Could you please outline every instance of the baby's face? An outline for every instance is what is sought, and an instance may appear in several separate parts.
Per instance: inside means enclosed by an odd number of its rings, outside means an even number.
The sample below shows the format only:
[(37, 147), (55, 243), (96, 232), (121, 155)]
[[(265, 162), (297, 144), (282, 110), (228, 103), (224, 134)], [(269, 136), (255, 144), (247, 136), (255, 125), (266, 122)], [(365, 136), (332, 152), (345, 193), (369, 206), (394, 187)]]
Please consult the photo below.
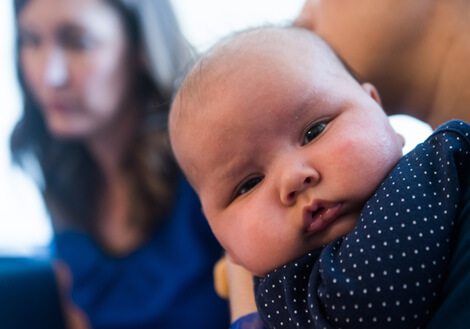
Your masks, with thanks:
[[(287, 51), (288, 47), (281, 47), (263, 57), (256, 53), (243, 55), (229, 65), (238, 68), (234, 70), (227, 69), (224, 80), (212, 88), (206, 95), (206, 99), (200, 107), (191, 109), (190, 119), (184, 121), (174, 117), (171, 121), (172, 142), (178, 160), (200, 197), (204, 212), (215, 235), (232, 258), (254, 274), (261, 276), (352, 230), (364, 204), (401, 156), (401, 143), (377, 101), (371, 85), (360, 86), (338, 65), (324, 65), (332, 59), (323, 53), (307, 54), (303, 52)], [(182, 106), (182, 101), (177, 99), (174, 106)]]

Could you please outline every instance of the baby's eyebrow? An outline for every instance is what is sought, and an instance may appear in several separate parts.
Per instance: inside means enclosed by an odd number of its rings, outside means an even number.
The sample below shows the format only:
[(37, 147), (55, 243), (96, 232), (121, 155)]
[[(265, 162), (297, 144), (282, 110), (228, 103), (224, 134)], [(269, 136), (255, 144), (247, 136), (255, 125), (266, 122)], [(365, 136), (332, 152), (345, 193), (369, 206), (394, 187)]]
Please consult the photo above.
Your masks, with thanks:
[(220, 166), (221, 170), (220, 180), (224, 182), (228, 182), (232, 183), (233, 181), (238, 179), (243, 176), (243, 175), (253, 162), (253, 157), (251, 156), (248, 157), (244, 156), (233, 156), (231, 160)]
[(241, 176), (243, 171), (244, 165), (240, 165), (236, 166), (223, 166), (226, 167), (222, 172), (220, 179), (221, 181), (226, 182), (232, 182), (236, 179)]

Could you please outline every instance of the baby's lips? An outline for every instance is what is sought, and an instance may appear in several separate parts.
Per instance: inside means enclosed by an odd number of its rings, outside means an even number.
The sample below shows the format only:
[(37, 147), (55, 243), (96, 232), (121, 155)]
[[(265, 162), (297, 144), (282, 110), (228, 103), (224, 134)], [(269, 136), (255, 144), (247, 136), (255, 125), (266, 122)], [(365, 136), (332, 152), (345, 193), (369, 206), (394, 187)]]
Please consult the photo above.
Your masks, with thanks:
[(304, 208), (304, 227), (306, 232), (317, 232), (323, 230), (337, 219), (340, 213), (342, 203), (334, 203), (328, 202), (314, 201), (311, 206)]

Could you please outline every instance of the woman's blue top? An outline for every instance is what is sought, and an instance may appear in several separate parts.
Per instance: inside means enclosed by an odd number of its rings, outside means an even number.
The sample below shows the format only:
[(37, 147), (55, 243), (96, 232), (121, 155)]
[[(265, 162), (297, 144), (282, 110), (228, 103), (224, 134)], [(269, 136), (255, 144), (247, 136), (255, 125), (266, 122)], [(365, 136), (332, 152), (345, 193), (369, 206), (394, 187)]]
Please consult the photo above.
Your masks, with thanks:
[(186, 328), (229, 328), (229, 311), (227, 303), (216, 295), (213, 286), (213, 265), (221, 255), (222, 249), (213, 236), (207, 223), (201, 212), (201, 206), (196, 195), (187, 182), (181, 178), (174, 208), (171, 212), (160, 224), (151, 238), (138, 249), (125, 257), (114, 257), (104, 252), (91, 237), (77, 231), (68, 231), (57, 235), (55, 239), (57, 256), (65, 261), (70, 267), (73, 277), (72, 300), (86, 312), (94, 329), (101, 329)]

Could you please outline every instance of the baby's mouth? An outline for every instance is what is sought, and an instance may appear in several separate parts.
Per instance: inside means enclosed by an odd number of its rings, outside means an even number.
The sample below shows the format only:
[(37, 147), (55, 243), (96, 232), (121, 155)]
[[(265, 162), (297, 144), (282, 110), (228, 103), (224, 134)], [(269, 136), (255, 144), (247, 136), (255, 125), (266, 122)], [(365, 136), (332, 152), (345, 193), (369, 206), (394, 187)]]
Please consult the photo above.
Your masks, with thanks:
[(312, 212), (311, 216), (312, 218), (316, 216), (315, 215), (319, 214), (320, 218), (322, 216), (321, 214), (321, 210), (325, 209), (323, 207), (319, 207), (318, 209)]
[(320, 202), (316, 201), (311, 206), (304, 208), (304, 227), (306, 232), (315, 232), (322, 231), (337, 219), (340, 213), (342, 203), (332, 203)]

